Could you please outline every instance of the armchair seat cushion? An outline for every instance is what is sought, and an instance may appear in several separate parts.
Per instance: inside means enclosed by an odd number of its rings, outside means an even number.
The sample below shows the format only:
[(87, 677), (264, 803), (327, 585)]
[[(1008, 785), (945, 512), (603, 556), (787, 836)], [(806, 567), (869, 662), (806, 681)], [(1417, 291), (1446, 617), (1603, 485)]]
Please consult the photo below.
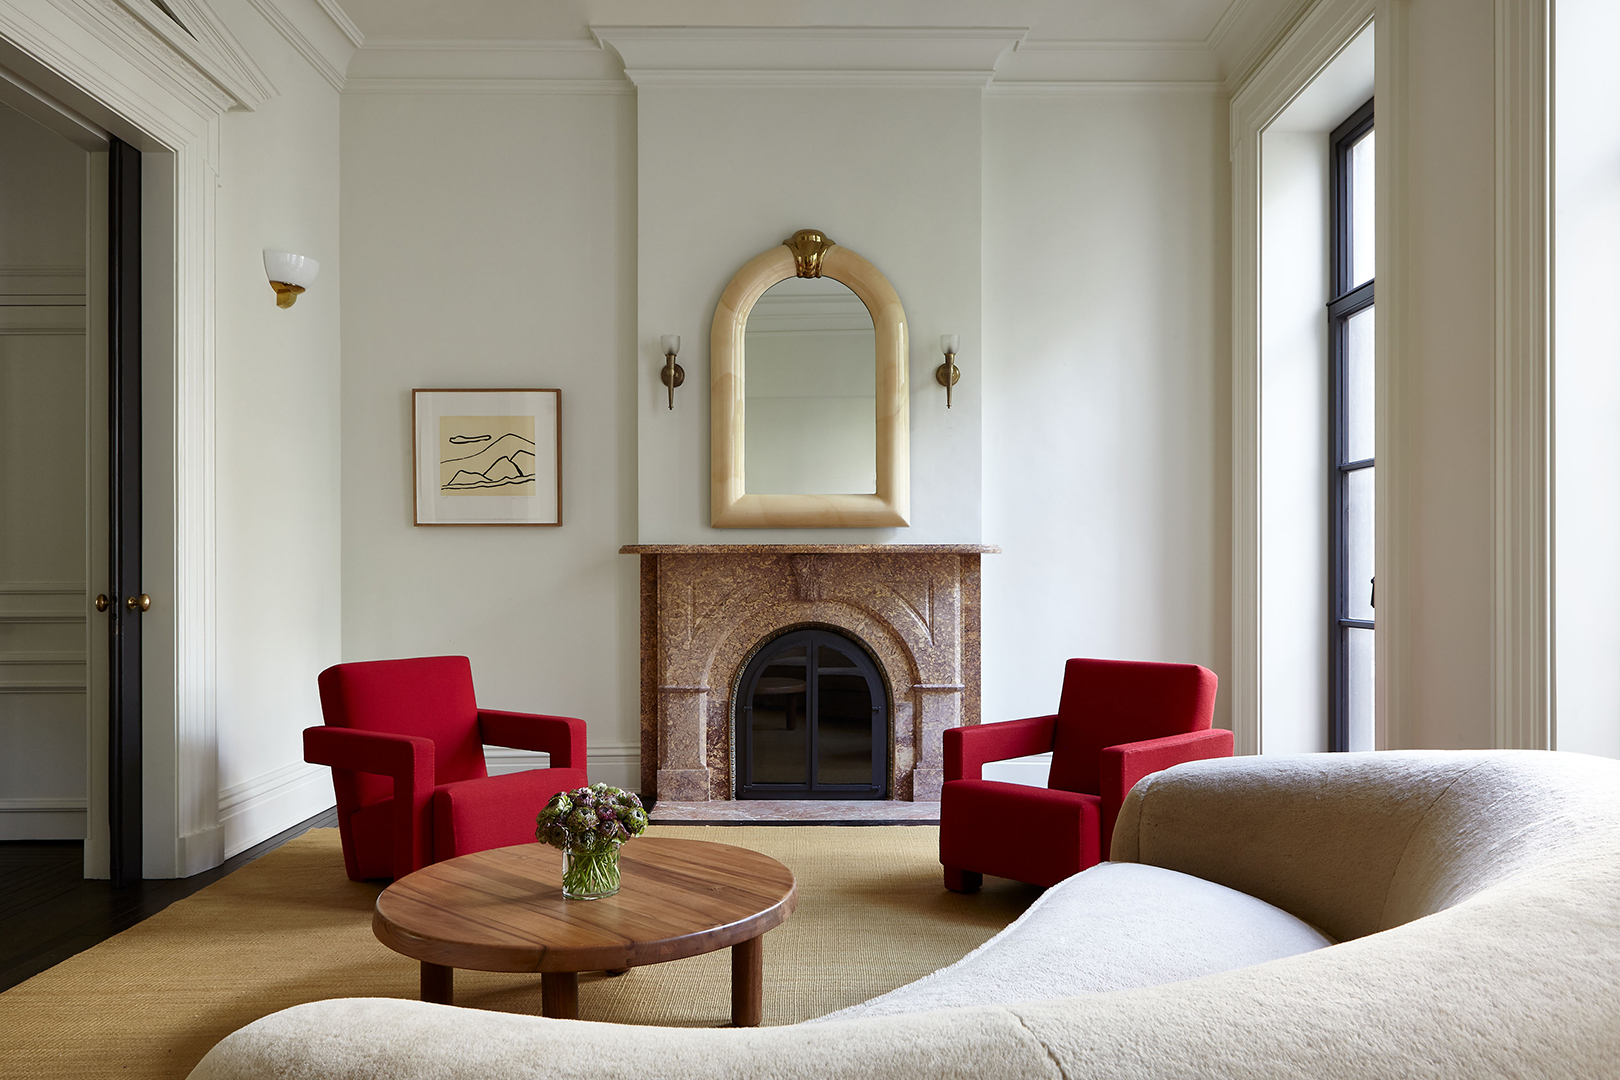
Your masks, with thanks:
[(1256, 897), (1186, 874), (1146, 864), (1102, 863), (1050, 888), (1013, 924), (960, 961), (881, 996), (820, 1018), (835, 1021), (976, 1005), (1006, 1005), (1172, 983), (1283, 958), (1334, 944), (1333, 940), (1303, 920)]
[(534, 841), (535, 817), (556, 792), (588, 785), (586, 770), (554, 768), (531, 770), (439, 785), (433, 789), (433, 841), (435, 862), (464, 854)]
[(1100, 861), (1102, 806), (1100, 796), (986, 780), (955, 780), (943, 784), (940, 815), (940, 861), (947, 867), (1011, 878), (1048, 887)]

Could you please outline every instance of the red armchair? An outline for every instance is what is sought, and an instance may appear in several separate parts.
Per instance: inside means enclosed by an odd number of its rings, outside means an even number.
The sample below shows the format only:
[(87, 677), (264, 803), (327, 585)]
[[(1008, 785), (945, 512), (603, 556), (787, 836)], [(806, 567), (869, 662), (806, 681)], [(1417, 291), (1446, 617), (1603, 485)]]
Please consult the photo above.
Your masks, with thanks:
[[(478, 709), (467, 657), (444, 656), (335, 665), (317, 677), (325, 725), (304, 730), (305, 761), (332, 767), (341, 839), (348, 876), (354, 880), (400, 877), (433, 862), (468, 853), (532, 841), (535, 816), (554, 793), (586, 785), (586, 728), (582, 719)], [(486, 744), (550, 753), (550, 767), (491, 777), (487, 772), (482, 747)]]
[[(1125, 796), (1142, 777), (1185, 761), (1232, 755), (1232, 732), (1211, 728), (1218, 677), (1199, 665), (1074, 659), (1068, 660), (1057, 714), (944, 731), (945, 775), (941, 801), (940, 854), (946, 888), (959, 892), (975, 892), (986, 873), (1048, 887), (1107, 858), (1114, 824)], [(1047, 789), (981, 779), (984, 763), (1051, 751), (1053, 757)]]

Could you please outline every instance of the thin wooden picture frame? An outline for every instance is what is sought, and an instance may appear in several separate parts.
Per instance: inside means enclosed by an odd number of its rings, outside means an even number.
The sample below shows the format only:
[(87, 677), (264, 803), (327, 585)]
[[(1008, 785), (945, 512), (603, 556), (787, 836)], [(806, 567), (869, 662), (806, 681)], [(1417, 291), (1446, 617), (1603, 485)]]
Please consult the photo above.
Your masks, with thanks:
[(419, 388), (412, 391), (414, 524), (418, 526), (504, 526), (559, 527), (562, 523), (562, 465), (561, 390), (556, 388)]

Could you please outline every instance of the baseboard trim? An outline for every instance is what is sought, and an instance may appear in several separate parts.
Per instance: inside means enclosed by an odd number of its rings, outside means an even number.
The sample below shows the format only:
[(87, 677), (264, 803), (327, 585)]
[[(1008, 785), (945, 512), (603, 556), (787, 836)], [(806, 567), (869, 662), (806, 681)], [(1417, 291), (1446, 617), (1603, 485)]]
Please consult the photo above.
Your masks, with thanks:
[(228, 858), (336, 804), (329, 771), (326, 767), (294, 761), (278, 769), (222, 790), (219, 805), (220, 859)]

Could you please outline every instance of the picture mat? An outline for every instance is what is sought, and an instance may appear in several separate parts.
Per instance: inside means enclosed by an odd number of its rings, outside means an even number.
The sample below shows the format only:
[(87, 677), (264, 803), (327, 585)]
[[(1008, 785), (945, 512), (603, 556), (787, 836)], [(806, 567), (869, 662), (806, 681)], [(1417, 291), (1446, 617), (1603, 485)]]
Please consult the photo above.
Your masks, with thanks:
[[(507, 390), (414, 390), (415, 518), (416, 525), (560, 525), (559, 433), (560, 429), (560, 391), (553, 389), (515, 389)], [(513, 485), (519, 493), (488, 494), (466, 489), (447, 494), (440, 489), (444, 480), (442, 452), (452, 437), (491, 434), (490, 445), (506, 434), (527, 437), (509, 429), (496, 433), (492, 427), (522, 417), (532, 422), (533, 483)]]

